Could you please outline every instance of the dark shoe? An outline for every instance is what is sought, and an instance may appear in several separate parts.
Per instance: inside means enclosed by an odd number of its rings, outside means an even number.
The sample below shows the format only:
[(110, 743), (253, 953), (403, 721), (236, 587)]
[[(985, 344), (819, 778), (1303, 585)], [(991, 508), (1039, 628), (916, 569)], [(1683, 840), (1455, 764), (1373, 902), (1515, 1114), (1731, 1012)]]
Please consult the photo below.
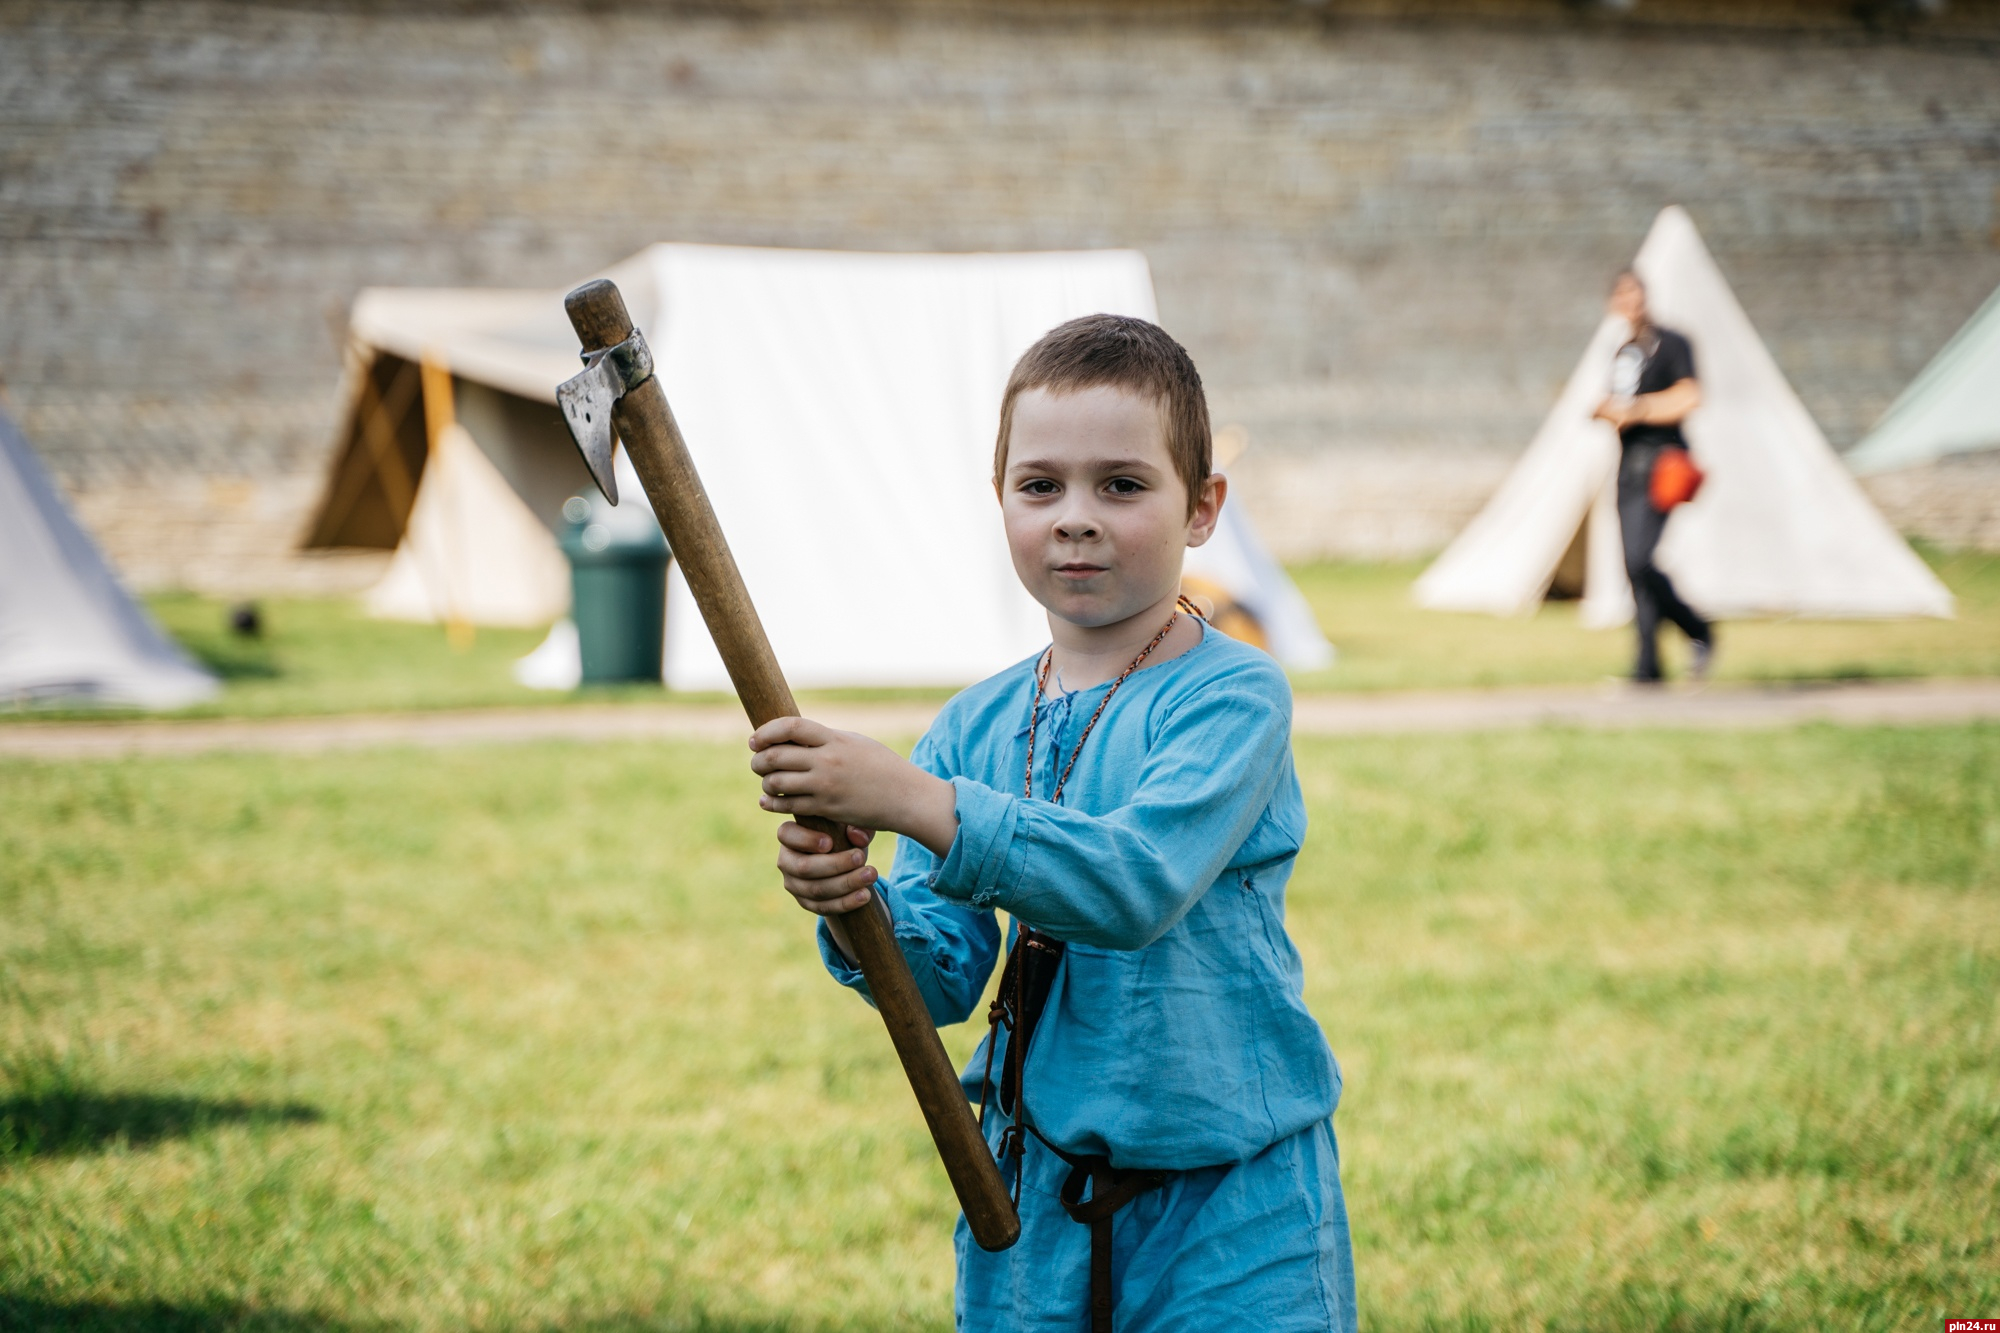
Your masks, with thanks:
[(1697, 683), (1706, 683), (1710, 678), (1715, 651), (1715, 638), (1712, 629), (1710, 637), (1706, 640), (1691, 640), (1690, 678)]

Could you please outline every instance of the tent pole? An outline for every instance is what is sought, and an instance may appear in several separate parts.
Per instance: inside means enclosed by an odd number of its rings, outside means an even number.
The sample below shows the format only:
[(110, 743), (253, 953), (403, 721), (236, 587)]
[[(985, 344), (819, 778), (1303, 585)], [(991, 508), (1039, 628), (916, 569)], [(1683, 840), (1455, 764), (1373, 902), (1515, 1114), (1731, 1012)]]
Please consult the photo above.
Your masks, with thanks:
[(395, 440), (395, 425), (407, 413), (417, 387), (407, 362), (389, 388), (395, 403), (393, 412), (376, 385), (375, 358), (363, 370), (351, 417), (365, 452), (364, 465), (344, 474), (339, 491), (331, 497), (323, 512), (320, 530), (329, 534), (338, 530), (354, 509), (371, 475), (377, 478), (391, 509), (400, 509), (399, 522), (406, 526), (414, 503), (415, 484)]
[[(440, 534), (442, 550), (437, 553), (442, 591), (442, 618), (445, 623), (447, 640), (455, 651), (465, 652), (473, 646), (476, 632), (463, 610), (452, 565), (453, 552), (460, 549), (459, 536), (449, 502), (450, 498), (440, 487), (435, 505), (443, 530)], [(456, 423), (451, 371), (436, 349), (426, 348), (420, 360), (420, 380), (425, 420), (428, 468), (438, 468), (444, 433)], [(426, 563), (419, 555), (419, 567)]]

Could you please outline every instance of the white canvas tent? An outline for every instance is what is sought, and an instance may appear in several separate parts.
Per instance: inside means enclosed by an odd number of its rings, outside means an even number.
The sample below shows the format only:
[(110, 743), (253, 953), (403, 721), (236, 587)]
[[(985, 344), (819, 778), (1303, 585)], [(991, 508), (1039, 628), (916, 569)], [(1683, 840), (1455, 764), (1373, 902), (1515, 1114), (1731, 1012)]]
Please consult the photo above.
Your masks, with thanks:
[(1216, 529), (1209, 542), (1188, 552), (1183, 570), (1191, 580), (1203, 580), (1228, 590), (1235, 604), (1255, 618), (1271, 655), (1295, 670), (1316, 670), (1332, 664), (1335, 654), (1301, 592), (1267, 550), (1239, 502), (1226, 503)]
[(589, 482), (554, 405), (553, 388), (578, 365), (557, 292), (371, 288), (360, 293), (351, 314), (349, 411), (307, 545), (376, 547), (396, 551), (384, 578), (364, 599), (373, 613), (386, 618), (508, 626), (544, 626), (568, 608), (568, 570), (553, 538), (563, 500)]
[[(1706, 615), (1723, 619), (1783, 615), (1835, 618), (1952, 615), (1952, 596), (1868, 502), (1770, 356), (1682, 208), (1663, 209), (1635, 260), (1656, 320), (1689, 336), (1695, 351), (1704, 404), (1684, 425), (1692, 452), (1709, 477), (1699, 497), (1674, 513), (1656, 557), (1684, 597)], [(1419, 580), (1414, 590), (1418, 604), (1435, 609), (1513, 615), (1533, 612), (1563, 565), (1581, 566), (1584, 622), (1598, 627), (1624, 623), (1632, 614), (1631, 590), (1624, 574), (1614, 499), (1618, 443), (1612, 428), (1589, 415), (1608, 390), (1612, 360), (1629, 333), (1622, 320), (1607, 316), (1592, 338), (1553, 410), (1494, 497)]]
[(178, 708), (213, 696), (218, 683), (160, 631), (121, 586), (108, 563), (68, 509), (11, 418), (0, 411), (0, 701), (121, 704), (152, 708)]
[[(993, 434), (1004, 379), (1019, 353), (1051, 326), (1099, 310), (1155, 317), (1151, 279), (1143, 256), (1127, 251), (994, 255), (897, 255), (669, 245), (656, 245), (610, 271), (653, 349), (659, 373), (781, 661), (800, 686), (963, 684), (1028, 654), (1047, 639), (1042, 616), (1012, 575), (989, 485)], [(504, 602), (529, 619), (528, 578), (470, 552), (458, 561), (467, 576), (450, 586), (434, 572), (449, 562), (419, 554), (455, 540), (425, 512), (450, 513), (460, 533), (481, 513), (516, 532), (490, 544), (552, 548), (562, 500), (589, 483), (552, 403), (554, 387), (579, 366), (558, 292), (370, 291), (354, 307), (356, 407), (311, 540), (316, 544), (404, 545), (376, 603), (441, 618)], [(1238, 513), (1233, 538), (1194, 558), (1230, 567), (1216, 582), (1262, 581), (1231, 590), (1245, 607), (1271, 607), (1273, 648), (1318, 666), (1331, 652), (1280, 569), (1245, 554), (1258, 549)], [(452, 474), (433, 460), (439, 411), (417, 420), (448, 373), (450, 417), (519, 502), (446, 503), (428, 499)], [(677, 689), (725, 689), (728, 680), (677, 572), (670, 577), (665, 678)], [(855, 607), (854, 632), (827, 634), (829, 606)], [(522, 533), (524, 515), (543, 530), (534, 541)]]
[(2000, 448), (2000, 290), (1996, 290), (1900, 395), (1871, 432), (1847, 454), (1847, 463), (1856, 473), (1865, 475), (1925, 464), (1953, 454)]
[(401, 543), (382, 579), (365, 594), (364, 602), (372, 615), (387, 619), (539, 628), (565, 612), (569, 604), (568, 568), (549, 531), (538, 522), (464, 428), (455, 423), (442, 429), (431, 443), (427, 466)]

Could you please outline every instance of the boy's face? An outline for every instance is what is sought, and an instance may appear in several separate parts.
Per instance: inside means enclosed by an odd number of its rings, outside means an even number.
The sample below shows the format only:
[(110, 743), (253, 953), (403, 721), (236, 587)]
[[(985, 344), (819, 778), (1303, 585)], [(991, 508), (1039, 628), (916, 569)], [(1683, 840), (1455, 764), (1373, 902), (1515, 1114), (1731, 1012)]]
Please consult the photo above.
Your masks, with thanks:
[(1157, 403), (1121, 388), (1102, 386), (1061, 394), (1029, 389), (1016, 398), (1000, 498), (1013, 563), (1024, 586), (1051, 614), (1079, 626), (1094, 628), (1115, 624), (1147, 610), (1178, 591), (1183, 551), (1209, 540), (1227, 488), (1223, 477), (1211, 476), (1193, 516), (1188, 515), (1188, 487), (1174, 468)]

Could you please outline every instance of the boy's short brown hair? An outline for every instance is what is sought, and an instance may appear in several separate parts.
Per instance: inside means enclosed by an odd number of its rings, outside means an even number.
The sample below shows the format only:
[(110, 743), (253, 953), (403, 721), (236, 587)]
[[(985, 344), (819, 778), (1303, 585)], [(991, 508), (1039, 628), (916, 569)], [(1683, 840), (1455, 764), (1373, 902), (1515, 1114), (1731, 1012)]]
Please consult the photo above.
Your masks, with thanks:
[(1024, 353), (1011, 372), (1002, 401), (994, 463), (995, 486), (1003, 486), (1015, 400), (1025, 391), (1041, 388), (1057, 394), (1110, 385), (1153, 399), (1159, 406), (1167, 448), (1176, 472), (1188, 489), (1188, 514), (1195, 512), (1203, 485), (1213, 469), (1210, 420), (1200, 376), (1188, 352), (1157, 324), (1127, 316), (1099, 314), (1074, 319), (1052, 329)]

